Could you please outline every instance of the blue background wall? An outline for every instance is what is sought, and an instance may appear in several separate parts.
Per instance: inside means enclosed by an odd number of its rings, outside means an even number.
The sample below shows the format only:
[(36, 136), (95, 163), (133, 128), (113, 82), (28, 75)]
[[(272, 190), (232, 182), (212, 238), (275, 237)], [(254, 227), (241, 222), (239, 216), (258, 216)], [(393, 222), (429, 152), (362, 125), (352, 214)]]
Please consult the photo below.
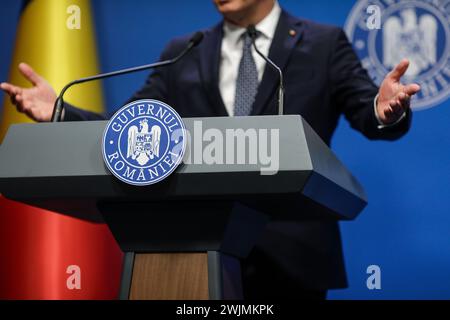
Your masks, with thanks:
[[(369, 197), (369, 205), (356, 221), (341, 223), (350, 289), (330, 291), (329, 298), (351, 299), (450, 299), (450, 131), (448, 126), (450, 119), (450, 100), (441, 105), (424, 111), (415, 112), (412, 129), (406, 137), (396, 142), (370, 142), (350, 128), (345, 120), (341, 121), (332, 143), (333, 150), (363, 184)], [(167, 41), (173, 37), (213, 25), (220, 19), (211, 1), (168, 0), (164, 1), (134, 0), (94, 0), (93, 4), (102, 72), (155, 61)], [(318, 0), (314, 1), (280, 0), (282, 6), (295, 15), (323, 22), (342, 26), (355, 1)], [(0, 81), (6, 80), (9, 68), (20, 5), (18, 0), (2, 0), (0, 6)], [(104, 84), (107, 107), (111, 111), (120, 106), (145, 79), (145, 72), (123, 78), (106, 80)], [(381, 266), (382, 290), (369, 291), (366, 286), (367, 267), (373, 264)]]

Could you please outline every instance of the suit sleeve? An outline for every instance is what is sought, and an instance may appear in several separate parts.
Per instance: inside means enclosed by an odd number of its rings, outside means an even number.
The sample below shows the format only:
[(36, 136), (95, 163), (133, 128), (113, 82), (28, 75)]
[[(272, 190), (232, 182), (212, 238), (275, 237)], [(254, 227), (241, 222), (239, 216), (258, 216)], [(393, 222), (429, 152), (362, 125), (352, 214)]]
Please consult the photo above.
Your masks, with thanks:
[(334, 104), (345, 116), (353, 128), (361, 132), (369, 139), (375, 139), (394, 140), (399, 138), (409, 130), (411, 122), (412, 114), (410, 110), (408, 110), (404, 119), (395, 125), (379, 129), (379, 124), (374, 111), (374, 100), (378, 92), (378, 88), (373, 82), (366, 71), (362, 66), (357, 56), (343, 30), (340, 28), (335, 37), (333, 49), (330, 60), (330, 72), (329, 76), (332, 90), (331, 95)]
[(64, 108), (63, 121), (85, 121), (104, 120), (108, 118), (107, 114), (100, 114), (80, 109), (68, 103), (64, 103)]
[[(164, 67), (160, 68), (156, 68), (148, 77), (145, 83), (140, 90), (133, 94), (133, 96), (124, 104), (141, 99), (157, 99), (166, 102), (168, 98), (167, 94), (168, 90), (167, 86), (169, 82), (168, 79), (170, 67)], [(83, 110), (67, 103), (65, 103), (64, 112), (64, 121), (77, 121), (100, 120), (109, 119), (113, 114), (99, 114)], [(169, 54), (173, 51), (171, 42), (166, 48), (161, 55), (160, 60), (165, 60), (170, 58), (174, 55)]]

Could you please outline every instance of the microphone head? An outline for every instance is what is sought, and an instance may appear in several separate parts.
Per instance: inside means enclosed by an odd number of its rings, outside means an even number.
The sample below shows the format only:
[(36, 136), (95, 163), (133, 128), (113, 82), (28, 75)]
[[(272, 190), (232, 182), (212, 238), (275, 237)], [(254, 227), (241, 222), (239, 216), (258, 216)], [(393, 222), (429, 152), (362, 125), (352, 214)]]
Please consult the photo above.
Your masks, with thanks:
[(251, 38), (256, 38), (257, 36), (257, 32), (255, 26), (252, 24), (247, 27), (247, 32)]
[(203, 33), (199, 31), (200, 32), (196, 32), (191, 38), (189, 42), (191, 42), (192, 43), (194, 47), (198, 45), (203, 39), (204, 35)]

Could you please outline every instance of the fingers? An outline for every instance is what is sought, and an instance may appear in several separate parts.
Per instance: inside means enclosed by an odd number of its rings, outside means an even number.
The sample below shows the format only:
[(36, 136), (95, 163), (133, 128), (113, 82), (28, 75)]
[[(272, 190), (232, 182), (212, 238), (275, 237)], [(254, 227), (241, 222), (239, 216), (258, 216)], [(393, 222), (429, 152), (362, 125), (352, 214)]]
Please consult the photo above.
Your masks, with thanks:
[(28, 114), (26, 113), (30, 111), (29, 109), (31, 109), (26, 107), (29, 107), (27, 103), (26, 104), (22, 95), (14, 95), (16, 96), (11, 96), (11, 101), (13, 105), (15, 105), (18, 112)]
[(386, 119), (390, 119), (394, 118), (394, 113), (392, 109), (393, 108), (388, 108), (384, 110), (384, 115)]
[(12, 104), (13, 103), (16, 107), (16, 109), (20, 112), (24, 113), (25, 111), (25, 107), (23, 101), (23, 97), (20, 95), (16, 95), (13, 102), (13, 97), (11, 97)]
[[(417, 84), (410, 84), (408, 85), (400, 85), (400, 86), (396, 94), (388, 101), (388, 105), (384, 107), (383, 113), (387, 119), (397, 119), (401, 117), (406, 110), (410, 108), (411, 98), (421, 90), (421, 87)], [(403, 60), (401, 64), (399, 64), (393, 72), (399, 72), (398, 74), (405, 71), (405, 62), (407, 65), (407, 60)]]
[(15, 105), (17, 110), (22, 113), (27, 113), (27, 107), (24, 101), (23, 92), (22, 88), (13, 85), (8, 83), (0, 83), (0, 88), (10, 95), (10, 99), (12, 104)]
[(406, 95), (411, 96), (412, 96), (418, 93), (421, 89), (421, 87), (417, 84), (411, 84), (404, 86), (403, 91)]
[(18, 112), (26, 114), (29, 117), (33, 119), (35, 119), (33, 112), (33, 108), (29, 101), (25, 100), (23, 96), (21, 95), (16, 95), (15, 97), (16, 103), (14, 103)]
[(22, 88), (18, 87), (8, 83), (1, 83), (0, 86), (1, 89), (7, 93), (10, 97), (11, 102), (12, 104), (17, 106), (18, 102), (18, 101), (17, 97), (23, 93)]
[(390, 107), (385, 110), (385, 114), (387, 117), (391, 117), (395, 116), (397, 118), (401, 116), (410, 106), (410, 104), (411, 96), (401, 91), (398, 95), (389, 101), (389, 106)]
[(389, 73), (389, 77), (395, 81), (400, 81), (401, 77), (405, 74), (409, 66), (409, 60), (405, 59), (404, 59)]
[(404, 113), (407, 107), (407, 105), (406, 104), (410, 105), (408, 104), (410, 103), (404, 103), (398, 99), (397, 100), (393, 100), (389, 102), (390, 109), (389, 107), (385, 112), (387, 111), (391, 113), (391, 116), (394, 115), (398, 118)]
[(15, 95), (11, 95), (10, 98), (11, 103), (14, 105), (18, 104), (17, 103), (16, 97), (18, 96)]
[(4, 91), (11, 96), (13, 96), (21, 93), (22, 92), (22, 88), (13, 85), (9, 83), (4, 82), (0, 84), (0, 88)]
[(42, 78), (42, 77), (37, 74), (28, 64), (24, 63), (20, 63), (18, 69), (19, 67), (19, 70), (26, 79), (31, 82), (35, 86), (41, 83), (43, 79)]
[(393, 114), (400, 115), (408, 108), (410, 107), (410, 105), (411, 97), (416, 94), (420, 91), (420, 86), (416, 84), (411, 84), (403, 87), (401, 91), (389, 102)]
[(30, 109), (29, 102), (25, 100), (23, 96), (21, 95), (16, 95), (15, 98), (16, 103), (14, 103), (16, 107), (17, 110), (22, 113), (26, 113), (27, 110)]
[(398, 96), (397, 103), (401, 104), (403, 106), (409, 106), (409, 104), (411, 97), (410, 95), (406, 94), (403, 92), (401, 92)]

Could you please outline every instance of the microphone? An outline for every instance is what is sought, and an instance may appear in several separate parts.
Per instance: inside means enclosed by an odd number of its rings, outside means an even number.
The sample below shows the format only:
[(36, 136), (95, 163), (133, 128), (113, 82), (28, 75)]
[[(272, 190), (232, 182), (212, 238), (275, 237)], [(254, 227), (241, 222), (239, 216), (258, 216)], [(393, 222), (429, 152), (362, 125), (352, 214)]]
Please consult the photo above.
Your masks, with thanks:
[(278, 102), (278, 113), (279, 115), (283, 115), (284, 111), (284, 92), (283, 73), (281, 69), (269, 58), (267, 57), (262, 53), (260, 51), (256, 46), (255, 39), (256, 41), (257, 35), (257, 31), (254, 25), (249, 25), (247, 28), (247, 32), (251, 39), (252, 39), (252, 43), (254, 48), (258, 55), (262, 57), (265, 61), (279, 73), (279, 79)]
[(185, 56), (190, 50), (196, 46), (202, 41), (204, 36), (202, 32), (197, 32), (192, 36), (184, 50), (180, 54), (174, 58), (167, 60), (145, 65), (129, 68), (111, 72), (96, 75), (75, 80), (70, 82), (64, 86), (56, 100), (55, 103), (51, 120), (53, 122), (59, 122), (61, 118), (64, 107), (64, 102), (63, 97), (66, 91), (72, 86), (78, 84), (87, 82), (111, 77), (140, 71), (148, 69), (160, 67), (170, 65), (175, 63)]

